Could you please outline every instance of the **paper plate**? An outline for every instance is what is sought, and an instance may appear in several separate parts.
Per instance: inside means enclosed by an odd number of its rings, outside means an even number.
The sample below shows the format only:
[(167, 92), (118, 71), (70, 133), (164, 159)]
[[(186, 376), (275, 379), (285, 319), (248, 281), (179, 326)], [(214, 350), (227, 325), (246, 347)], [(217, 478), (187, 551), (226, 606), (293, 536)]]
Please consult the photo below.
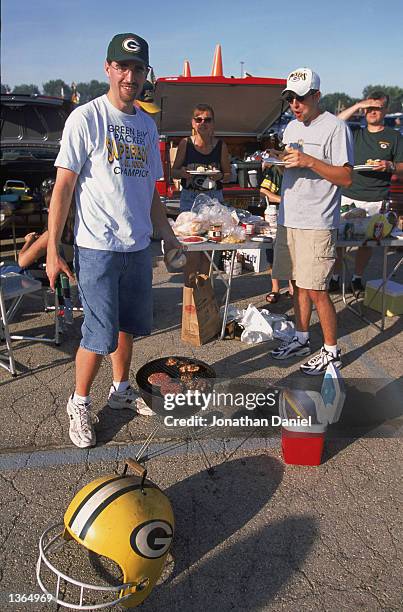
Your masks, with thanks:
[(362, 164), (360, 165), (356, 165), (352, 168), (355, 170), (361, 170), (370, 171), (374, 171), (375, 167), (367, 164)]
[(177, 237), (179, 242), (183, 244), (197, 244), (207, 242), (207, 238), (200, 236), (186, 236), (182, 237)]
[(271, 242), (274, 240), (270, 237), (265, 235), (257, 235), (251, 237), (250, 240), (256, 242)]
[(187, 173), (191, 175), (206, 176), (211, 176), (216, 175), (222, 173), (218, 170), (212, 170), (200, 171), (188, 170)]
[(266, 163), (274, 165), (284, 165), (287, 163), (284, 161), (280, 160), (276, 158), (266, 158), (262, 160)]

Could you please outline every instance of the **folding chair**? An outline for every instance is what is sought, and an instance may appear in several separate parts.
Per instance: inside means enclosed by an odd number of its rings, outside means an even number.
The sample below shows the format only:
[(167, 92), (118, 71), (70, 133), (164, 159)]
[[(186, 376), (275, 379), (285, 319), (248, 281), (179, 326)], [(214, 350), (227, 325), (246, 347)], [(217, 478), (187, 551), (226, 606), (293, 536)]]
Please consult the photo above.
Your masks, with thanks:
[[(11, 340), (23, 340), (44, 342), (60, 344), (60, 324), (58, 314), (58, 297), (56, 291), (55, 296), (56, 311), (55, 314), (55, 334), (53, 338), (27, 336), (14, 334), (10, 334), (9, 326), (24, 295), (32, 294), (42, 290), (42, 285), (40, 281), (32, 279), (27, 276), (13, 272), (9, 272), (0, 277), (0, 304), (1, 314), (0, 339), (5, 341), (6, 347), (6, 354), (0, 354), (0, 366), (4, 368), (14, 376), (17, 375)], [(11, 301), (11, 303), (7, 309), (6, 303)]]

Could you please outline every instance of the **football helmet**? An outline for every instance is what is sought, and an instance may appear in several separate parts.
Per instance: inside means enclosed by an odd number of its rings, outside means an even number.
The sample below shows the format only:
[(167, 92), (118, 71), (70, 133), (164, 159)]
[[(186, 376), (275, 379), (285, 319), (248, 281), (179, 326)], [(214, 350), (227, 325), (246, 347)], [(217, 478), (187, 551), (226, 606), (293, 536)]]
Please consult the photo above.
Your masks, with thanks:
[[(145, 600), (161, 575), (174, 532), (174, 515), (169, 499), (156, 485), (146, 478), (146, 469), (129, 459), (122, 476), (112, 475), (100, 477), (83, 487), (73, 498), (64, 515), (64, 529), (60, 531), (61, 524), (50, 527), (42, 535), (39, 542), (39, 556), (36, 569), (37, 581), (44, 593), (62, 606), (78, 610), (95, 610), (120, 604), (129, 607), (135, 607)], [(123, 575), (122, 583), (117, 586), (104, 586), (87, 584), (65, 574), (53, 565), (51, 554), (72, 539), (93, 553), (107, 558), (119, 565)], [(78, 589), (77, 596), (78, 601), (64, 601), (60, 593), (63, 580)], [(43, 582), (42, 562), (57, 578), (56, 592), (52, 592)], [(95, 591), (105, 596), (105, 591), (115, 598), (111, 601), (89, 604), (84, 598)], [(127, 464), (136, 469), (138, 475), (126, 476)], [(57, 527), (59, 532), (54, 535)]]

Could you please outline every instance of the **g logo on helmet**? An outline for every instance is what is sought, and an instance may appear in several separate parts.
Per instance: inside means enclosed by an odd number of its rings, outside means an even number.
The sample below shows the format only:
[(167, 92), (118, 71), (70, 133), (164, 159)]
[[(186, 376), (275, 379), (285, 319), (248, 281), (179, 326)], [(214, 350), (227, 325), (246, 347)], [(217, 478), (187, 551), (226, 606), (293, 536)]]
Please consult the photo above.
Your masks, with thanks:
[(162, 557), (169, 549), (171, 545), (173, 537), (173, 528), (168, 522), (161, 520), (151, 520), (137, 526), (133, 531), (130, 537), (130, 542), (131, 546), (136, 553), (142, 557), (149, 559), (156, 559)]
[(122, 42), (122, 46), (125, 51), (132, 53), (136, 53), (140, 51), (141, 47), (136, 39), (132, 38), (127, 38)]

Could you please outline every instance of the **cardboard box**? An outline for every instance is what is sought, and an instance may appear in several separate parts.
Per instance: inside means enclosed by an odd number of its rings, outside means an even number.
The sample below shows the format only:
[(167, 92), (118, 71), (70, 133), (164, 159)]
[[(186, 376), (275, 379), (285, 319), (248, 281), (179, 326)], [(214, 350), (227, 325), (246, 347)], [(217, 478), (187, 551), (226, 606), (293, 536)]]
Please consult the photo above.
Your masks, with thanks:
[(267, 270), (269, 265), (267, 259), (266, 249), (248, 249), (242, 250), (242, 249), (237, 252), (242, 255), (244, 262), (243, 266), (245, 270), (253, 271), (258, 273)]
[[(395, 316), (403, 314), (403, 285), (390, 280), (386, 283), (385, 294), (385, 312), (387, 316)], [(381, 313), (382, 299), (381, 290), (376, 293), (377, 289), (382, 285), (382, 279), (375, 279), (367, 282), (366, 285), (364, 301), (364, 305), (369, 307)]]

